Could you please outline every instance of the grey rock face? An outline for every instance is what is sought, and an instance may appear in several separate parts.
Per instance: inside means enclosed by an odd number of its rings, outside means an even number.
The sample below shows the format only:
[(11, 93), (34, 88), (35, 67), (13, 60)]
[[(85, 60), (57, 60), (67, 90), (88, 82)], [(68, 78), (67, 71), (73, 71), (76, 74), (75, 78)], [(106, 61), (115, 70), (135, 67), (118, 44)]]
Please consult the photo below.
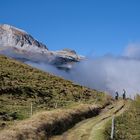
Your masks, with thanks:
[(29, 46), (29, 48), (32, 47), (36, 47), (46, 49), (48, 48), (43, 44), (34, 39), (33, 37), (24, 31), (16, 28), (12, 26), (4, 24), (2, 25), (0, 25), (0, 46), (9, 46), (20, 47), (18, 48), (22, 47), (24, 48), (25, 46), (26, 50)]
[(70, 69), (74, 63), (79, 62), (79, 61), (84, 58), (80, 56), (76, 54), (76, 53), (74, 50), (66, 49), (59, 51), (49, 51), (47, 47), (43, 44), (35, 39), (30, 35), (26, 32), (22, 30), (6, 24), (2, 24), (4, 25), (0, 25), (0, 54), (4, 54), (6, 55), (25, 62), (27, 61), (42, 62), (48, 63), (53, 65), (60, 69)]

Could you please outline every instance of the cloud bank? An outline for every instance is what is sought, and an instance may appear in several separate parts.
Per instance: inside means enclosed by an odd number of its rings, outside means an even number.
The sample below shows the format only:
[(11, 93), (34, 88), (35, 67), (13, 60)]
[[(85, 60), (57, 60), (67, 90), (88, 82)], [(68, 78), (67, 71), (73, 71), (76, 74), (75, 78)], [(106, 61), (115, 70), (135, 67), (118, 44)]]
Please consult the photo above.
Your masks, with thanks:
[(99, 58), (87, 59), (86, 60), (76, 64), (69, 72), (66, 72), (58, 69), (54, 67), (41, 62), (37, 63), (28, 62), (26, 63), (30, 65), (43, 70), (65, 78), (66, 79), (71, 80), (79, 84), (95, 89), (102, 91), (108, 92), (110, 94), (114, 95), (117, 90), (121, 96), (124, 88), (127, 92), (127, 97), (129, 97), (133, 98), (136, 94), (140, 94), (140, 45), (136, 45), (132, 44), (127, 47), (122, 55), (116, 57), (112, 55), (108, 56), (104, 56)]

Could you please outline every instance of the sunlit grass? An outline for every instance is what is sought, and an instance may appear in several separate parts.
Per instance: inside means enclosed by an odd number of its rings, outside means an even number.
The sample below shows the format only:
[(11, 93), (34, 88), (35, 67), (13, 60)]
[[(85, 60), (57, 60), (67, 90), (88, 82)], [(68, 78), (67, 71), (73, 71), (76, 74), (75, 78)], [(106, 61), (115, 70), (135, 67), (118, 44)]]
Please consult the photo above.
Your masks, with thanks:
[[(132, 103), (131, 104), (128, 110), (124, 112), (124, 113), (115, 119), (115, 131), (114, 140), (140, 140), (140, 96), (137, 96), (135, 100), (130, 102)], [(111, 122), (109, 122), (107, 127), (106, 128), (106, 133), (105, 131), (106, 139), (109, 140), (110, 138), (111, 127)]]
[(14, 121), (15, 119), (11, 117), (11, 113), (12, 114), (16, 115), (16, 120), (20, 120), (25, 119), (30, 117), (31, 113), (31, 104), (32, 102), (33, 114), (34, 114), (40, 111), (51, 110), (57, 108), (69, 108), (72, 106), (83, 103), (88, 104), (95, 104), (93, 103), (99, 104), (103, 104), (107, 101), (108, 95), (107, 97), (104, 93), (89, 89), (71, 82), (72, 81), (67, 81), (63, 79), (50, 74), (31, 67), (27, 65), (6, 57), (4, 56), (0, 56), (0, 113), (3, 114), (5, 113), (7, 115), (0, 115), (0, 127), (3, 122), (3, 117), (8, 117), (4, 124), (9, 124), (9, 121)]

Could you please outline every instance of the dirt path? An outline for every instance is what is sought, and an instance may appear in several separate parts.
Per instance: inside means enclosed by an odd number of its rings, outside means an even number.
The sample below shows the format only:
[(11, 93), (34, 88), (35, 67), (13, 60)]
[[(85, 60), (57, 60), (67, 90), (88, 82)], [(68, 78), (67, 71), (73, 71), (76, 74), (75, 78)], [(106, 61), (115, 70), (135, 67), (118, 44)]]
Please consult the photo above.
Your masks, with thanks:
[(115, 116), (119, 115), (125, 111), (127, 107), (128, 102), (123, 100), (120, 100), (120, 101), (113, 103), (115, 104), (110, 105), (104, 109), (102, 111), (98, 116), (82, 121), (74, 126), (74, 127), (70, 129), (61, 135), (59, 136), (55, 136), (49, 139), (52, 140), (104, 140), (104, 136), (103, 134), (106, 123), (107, 122), (115, 115)]

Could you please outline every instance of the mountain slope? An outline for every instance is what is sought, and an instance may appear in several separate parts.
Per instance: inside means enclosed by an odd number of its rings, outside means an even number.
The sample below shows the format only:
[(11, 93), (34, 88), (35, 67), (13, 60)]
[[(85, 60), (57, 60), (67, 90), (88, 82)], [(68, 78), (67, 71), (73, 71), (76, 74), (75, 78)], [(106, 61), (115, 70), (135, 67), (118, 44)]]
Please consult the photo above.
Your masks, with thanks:
[(34, 113), (42, 110), (48, 110), (56, 108), (61, 108), (82, 103), (95, 103), (103, 104), (106, 102), (111, 101), (109, 100), (107, 101), (108, 96), (103, 93), (80, 86), (71, 82), (44, 72), (38, 70), (14, 60), (8, 58), (4, 56), (0, 56), (0, 123), (1, 121), (0, 126), (3, 127), (3, 124), (11, 123), (10, 121), (28, 118), (30, 115), (31, 102), (33, 105), (33, 111)]
[[(46, 95), (51, 96), (52, 94), (59, 93), (59, 95), (60, 97), (62, 93), (63, 94), (68, 98), (71, 96), (75, 97), (74, 101), (79, 99), (78, 96), (80, 93), (82, 96), (86, 96), (95, 97), (93, 96), (97, 95), (97, 91), (91, 90), (75, 84), (69, 81), (67, 81), (61, 78), (51, 75), (51, 74), (40, 71), (29, 66), (8, 58), (4, 56), (0, 56), (0, 68), (1, 66), (0, 73), (0, 92), (3, 93), (12, 93), (12, 91), (14, 91), (13, 95), (22, 94), (20, 95), (30, 96), (34, 98), (37, 96), (42, 96)], [(27, 90), (25, 94), (24, 91), (24, 90)], [(13, 90), (17, 90), (17, 94), (15, 91)], [(28, 95), (28, 91), (30, 94), (32, 95)]]

